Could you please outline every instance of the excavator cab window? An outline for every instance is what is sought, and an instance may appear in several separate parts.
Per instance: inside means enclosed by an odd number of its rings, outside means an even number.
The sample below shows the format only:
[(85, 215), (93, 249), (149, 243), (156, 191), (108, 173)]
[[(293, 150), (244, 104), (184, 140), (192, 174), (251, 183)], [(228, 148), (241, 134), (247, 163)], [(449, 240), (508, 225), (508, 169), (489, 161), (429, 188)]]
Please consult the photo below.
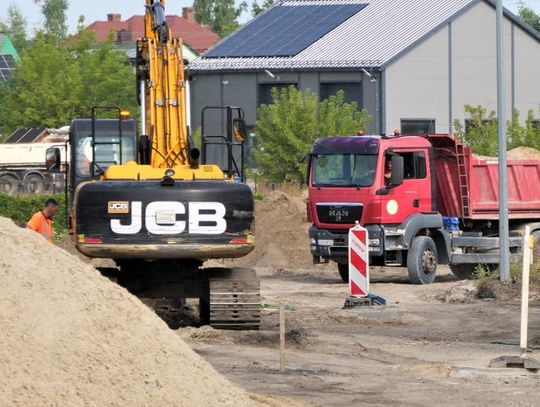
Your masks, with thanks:
[[(202, 164), (217, 164), (228, 177), (238, 179), (244, 181), (245, 144), (247, 132), (243, 109), (239, 107), (229, 106), (213, 106), (203, 108), (201, 121), (202, 125), (202, 145), (201, 158)], [(208, 115), (213, 115), (214, 119), (220, 117), (222, 121), (221, 134), (216, 134), (217, 128), (211, 128), (210, 132), (208, 129)]]

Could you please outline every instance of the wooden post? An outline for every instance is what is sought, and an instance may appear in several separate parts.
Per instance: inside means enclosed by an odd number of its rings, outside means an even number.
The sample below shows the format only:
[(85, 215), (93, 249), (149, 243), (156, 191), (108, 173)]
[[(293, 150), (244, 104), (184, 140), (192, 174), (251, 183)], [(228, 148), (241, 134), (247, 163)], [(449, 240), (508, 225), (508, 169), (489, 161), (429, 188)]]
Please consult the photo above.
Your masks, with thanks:
[(526, 225), (523, 243), (522, 281), (521, 312), (520, 349), (521, 347), (521, 357), (524, 358), (527, 356), (527, 342), (528, 320), (529, 285), (529, 277), (530, 261), (532, 249), (532, 242), (530, 232), (530, 227)]
[(279, 325), (280, 347), (280, 371), (283, 372), (285, 371), (285, 312), (284, 305), (282, 304), (280, 305), (279, 322), (280, 320)]

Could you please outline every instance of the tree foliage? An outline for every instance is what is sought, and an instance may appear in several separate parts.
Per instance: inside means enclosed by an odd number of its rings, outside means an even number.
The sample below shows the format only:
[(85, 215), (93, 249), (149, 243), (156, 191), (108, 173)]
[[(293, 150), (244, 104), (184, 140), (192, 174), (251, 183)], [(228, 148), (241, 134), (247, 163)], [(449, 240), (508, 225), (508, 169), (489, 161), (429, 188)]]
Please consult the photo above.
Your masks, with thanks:
[(529, 25), (536, 30), (540, 32), (540, 15), (536, 13), (533, 9), (525, 5), (521, 0), (518, 4), (518, 13), (521, 19), (522, 19)]
[[(458, 134), (463, 141), (472, 148), (473, 152), (477, 154), (491, 156), (496, 156), (498, 152), (498, 145), (497, 118), (494, 111), (489, 111), (485, 108), (481, 106), (477, 106), (465, 105), (464, 109), (467, 116), (468, 125), (464, 126), (458, 119), (454, 120), (454, 126)], [(518, 110), (514, 110), (511, 120), (507, 121), (506, 126), (506, 148), (510, 149), (521, 146), (525, 146), (540, 149), (540, 128), (532, 110), (528, 111), (524, 127), (520, 123), (520, 116)]]
[(275, 87), (272, 91), (272, 104), (259, 106), (255, 132), (257, 141), (254, 154), (258, 167), (264, 177), (271, 181), (280, 182), (286, 181), (301, 182), (305, 179), (305, 164), (300, 163), (302, 156), (308, 152), (313, 142), (319, 137), (332, 136), (343, 136), (355, 134), (359, 130), (365, 130), (372, 118), (366, 110), (358, 110), (356, 103), (345, 103), (343, 91), (319, 103), (317, 94), (310, 90), (299, 91), (293, 86), (279, 91)]
[(117, 105), (130, 110), (135, 113), (137, 109), (133, 84), (134, 76), (126, 55), (113, 50), (111, 39), (95, 49), (91, 48), (93, 32), (80, 32), (78, 36), (60, 46), (56, 42), (56, 37), (38, 33), (33, 44), (22, 56), (12, 80), (0, 85), (0, 130), (8, 134), (18, 127), (36, 127), (41, 126), (56, 127), (68, 124), (73, 119), (79, 117), (89, 117), (92, 106), (101, 105)]
[(66, 12), (69, 6), (68, 0), (34, 0), (35, 3), (41, 6), (41, 11), (45, 18), (45, 22), (44, 29), (47, 34), (55, 37), (60, 40), (64, 39), (67, 34)]
[(244, 1), (240, 3), (237, 8), (234, 0), (194, 0), (193, 6), (196, 20), (199, 24), (203, 24), (208, 26), (222, 38), (228, 35), (239, 27), (238, 19), (243, 12), (247, 10), (247, 3)]
[(262, 0), (262, 2), (259, 6), (259, 3), (255, 0), (254, 0), (251, 5), (251, 13), (253, 17), (257, 16), (258, 15), (264, 11), (268, 9), (274, 5), (274, 0)]
[(27, 23), (20, 10), (16, 5), (11, 4), (8, 8), (8, 17), (6, 22), (0, 22), (0, 32), (4, 32), (8, 34), (16, 50), (20, 53), (26, 48), (27, 42), (27, 38), (26, 27)]

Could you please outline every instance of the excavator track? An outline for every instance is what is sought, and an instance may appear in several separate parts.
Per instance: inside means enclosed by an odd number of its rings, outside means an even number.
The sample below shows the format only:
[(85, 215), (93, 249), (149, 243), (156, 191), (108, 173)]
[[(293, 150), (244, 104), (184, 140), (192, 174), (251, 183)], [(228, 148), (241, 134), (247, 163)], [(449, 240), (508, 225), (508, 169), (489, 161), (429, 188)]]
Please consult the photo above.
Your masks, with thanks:
[(210, 270), (209, 281), (209, 298), (208, 302), (209, 322), (212, 327), (222, 329), (255, 330), (260, 328), (261, 313), (260, 282), (254, 270), (245, 268), (233, 268), (231, 269), (214, 269)]

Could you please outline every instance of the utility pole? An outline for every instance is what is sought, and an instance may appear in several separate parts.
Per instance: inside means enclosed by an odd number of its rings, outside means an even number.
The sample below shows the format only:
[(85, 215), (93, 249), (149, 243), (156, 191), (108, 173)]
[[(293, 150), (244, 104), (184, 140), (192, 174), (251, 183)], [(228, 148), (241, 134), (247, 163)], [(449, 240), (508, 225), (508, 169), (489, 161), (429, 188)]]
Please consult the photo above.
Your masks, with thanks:
[(498, 128), (498, 167), (499, 189), (499, 228), (500, 250), (499, 266), (500, 270), (500, 281), (505, 282), (510, 282), (509, 265), (509, 241), (508, 218), (507, 164), (506, 150), (505, 117), (505, 95), (504, 72), (504, 63), (503, 4), (502, 0), (497, 0), (496, 5), (496, 28), (497, 50), (497, 106)]

